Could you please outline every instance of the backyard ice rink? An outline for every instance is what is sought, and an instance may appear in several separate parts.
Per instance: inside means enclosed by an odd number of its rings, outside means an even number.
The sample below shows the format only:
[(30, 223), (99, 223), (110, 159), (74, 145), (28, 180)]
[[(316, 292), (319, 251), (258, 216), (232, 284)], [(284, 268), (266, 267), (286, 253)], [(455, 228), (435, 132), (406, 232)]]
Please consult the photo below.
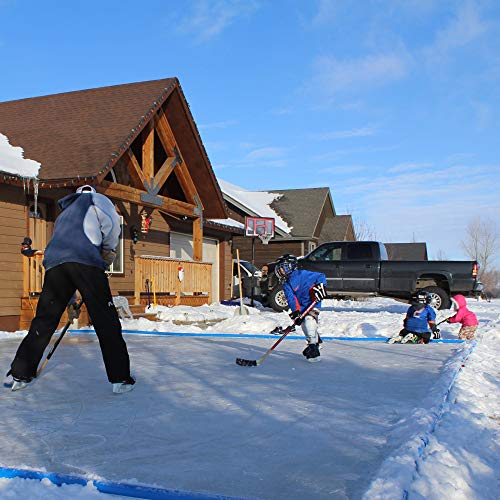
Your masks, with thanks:
[[(366, 341), (325, 341), (321, 363), (308, 364), (300, 354), (305, 345), (303, 340), (286, 339), (259, 367), (237, 367), (235, 357), (257, 359), (273, 344), (274, 338), (173, 337), (125, 335), (137, 381), (134, 391), (124, 395), (113, 395), (106, 380), (98, 344), (94, 334), (73, 334), (61, 344), (39, 380), (26, 390), (14, 393), (4, 389), (0, 406), (1, 439), (0, 466), (33, 469), (210, 494), (265, 499), (357, 499), (368, 490), (367, 498), (377, 498), (385, 489), (370, 483), (388, 473), (403, 482), (415, 475), (415, 458), (407, 451), (416, 446), (415, 438), (429, 429), (468, 344), (395, 345)], [(400, 322), (406, 305), (390, 301), (345, 307), (351, 326), (362, 325), (368, 335), (383, 334), (388, 321)], [(64, 488), (79, 488), (70, 496), (80, 498), (103, 496), (93, 488), (71, 487), (55, 488), (47, 484), (30, 485), (30, 480), (0, 480), (0, 497), (21, 491), (28, 498), (62, 498)], [(7, 369), (21, 338), (4, 334), (0, 340), (0, 365)], [(339, 307), (325, 308), (322, 335), (335, 335), (341, 324)], [(254, 323), (271, 319), (286, 322), (282, 315), (265, 311), (255, 315)], [(241, 316), (228, 319), (232, 324), (249, 320)], [(498, 312), (488, 311), (488, 322), (498, 316)], [(426, 488), (414, 490), (415, 499)]]

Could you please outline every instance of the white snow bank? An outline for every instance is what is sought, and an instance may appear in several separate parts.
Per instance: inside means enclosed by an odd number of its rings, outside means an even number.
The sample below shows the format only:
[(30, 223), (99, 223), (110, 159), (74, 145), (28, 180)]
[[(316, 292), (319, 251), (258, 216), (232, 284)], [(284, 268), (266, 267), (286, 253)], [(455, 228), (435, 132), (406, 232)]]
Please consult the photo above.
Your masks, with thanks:
[[(479, 332), (477, 346), (467, 359), (457, 355), (446, 364), (441, 376), (432, 386), (422, 408), (415, 409), (412, 419), (399, 422), (389, 439), (397, 439), (406, 434), (409, 438), (406, 443), (384, 461), (375, 479), (363, 497), (367, 500), (394, 498), (404, 498), (408, 495), (413, 499), (439, 500), (443, 498), (452, 498), (457, 500), (474, 498), (489, 499), (497, 498), (497, 485), (500, 479), (498, 467), (498, 456), (500, 449), (500, 436), (498, 425), (500, 414), (499, 382), (495, 374), (500, 353), (500, 337), (499, 320), (494, 320), (483, 326)], [(474, 346), (467, 342), (461, 349), (465, 356)], [(443, 394), (448, 395), (444, 401), (439, 396)]]
[(10, 145), (8, 138), (4, 135), (0, 133), (0, 171), (13, 174), (25, 178), (36, 178), (38, 174), (41, 164), (37, 161), (24, 158), (24, 152), (22, 148)]
[(103, 495), (89, 482), (86, 486), (74, 485), (67, 485), (57, 486), (48, 479), (44, 477), (41, 481), (32, 479), (18, 479), (20, 478), (8, 479), (0, 478), (0, 496), (2, 500), (9, 499), (17, 500), (21, 498), (32, 500), (45, 500), (49, 499), (53, 500), (82, 499), (94, 498), (98, 497), (102, 499)]

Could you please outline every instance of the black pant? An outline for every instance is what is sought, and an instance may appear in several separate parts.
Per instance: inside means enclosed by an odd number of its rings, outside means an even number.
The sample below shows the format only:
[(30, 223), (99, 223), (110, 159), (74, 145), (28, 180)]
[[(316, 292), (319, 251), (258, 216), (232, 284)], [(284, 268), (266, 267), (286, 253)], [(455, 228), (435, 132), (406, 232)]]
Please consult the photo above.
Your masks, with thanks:
[(130, 376), (130, 363), (126, 344), (122, 336), (121, 326), (116, 309), (113, 303), (107, 276), (103, 270), (95, 267), (76, 263), (65, 263), (46, 271), (43, 287), (37, 307), (36, 315), (31, 324), (28, 334), (21, 343), (11, 366), (12, 375), (17, 378), (28, 378), (35, 377), (38, 365), (68, 303), (77, 289), (80, 293), (88, 311), (95, 329), (99, 342), (109, 382), (115, 383), (123, 381)]
[(404, 328), (400, 331), (399, 335), (400, 335), (404, 338), (407, 334), (411, 333), (415, 335), (420, 339), (424, 339), (424, 343), (427, 344), (430, 342), (431, 332), (415, 332), (408, 330)]

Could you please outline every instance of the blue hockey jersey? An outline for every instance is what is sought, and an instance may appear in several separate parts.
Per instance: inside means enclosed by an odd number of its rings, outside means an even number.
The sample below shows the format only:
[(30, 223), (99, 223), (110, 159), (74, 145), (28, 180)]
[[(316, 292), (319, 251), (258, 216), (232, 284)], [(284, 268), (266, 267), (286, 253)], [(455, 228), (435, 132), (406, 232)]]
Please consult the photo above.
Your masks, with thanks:
[[(302, 313), (312, 302), (310, 294), (310, 288), (317, 283), (322, 283), (326, 286), (326, 278), (324, 274), (305, 270), (299, 270), (295, 269), (289, 276), (282, 286), (290, 308), (293, 312), (298, 310)], [(317, 306), (320, 307), (322, 303), (318, 303)]]

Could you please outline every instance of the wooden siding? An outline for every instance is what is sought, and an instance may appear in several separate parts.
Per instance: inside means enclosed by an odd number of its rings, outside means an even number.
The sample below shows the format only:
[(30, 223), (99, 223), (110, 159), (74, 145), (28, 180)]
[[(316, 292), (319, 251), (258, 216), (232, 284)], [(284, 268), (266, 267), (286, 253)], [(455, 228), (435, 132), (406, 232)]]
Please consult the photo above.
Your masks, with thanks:
[(232, 261), (233, 259), (231, 251), (231, 246), (229, 241), (221, 241), (219, 245), (219, 263), (220, 267), (219, 272), (219, 280), (220, 300), (229, 300), (231, 297), (232, 265)]
[(0, 233), (2, 237), (2, 243), (0, 247), (0, 273), (2, 277), (0, 281), (0, 317), (9, 317), (5, 320), (9, 325), (13, 322), (12, 317), (20, 317), (20, 301), (23, 290), (23, 257), (20, 251), (20, 245), (27, 232), (27, 220), (25, 204), (25, 197), (22, 189), (0, 183)]
[[(287, 241), (282, 239), (274, 242), (271, 240), (267, 246), (261, 243), (260, 239), (256, 238), (255, 241), (255, 259), (254, 264), (259, 268), (266, 264), (275, 260), (280, 256), (287, 253), (290, 253), (297, 256), (300, 256), (304, 254), (304, 242), (300, 241)], [(236, 249), (239, 249), (240, 253), (240, 259), (243, 260), (252, 261), (252, 238), (241, 236), (233, 236), (233, 253), (236, 254)]]

